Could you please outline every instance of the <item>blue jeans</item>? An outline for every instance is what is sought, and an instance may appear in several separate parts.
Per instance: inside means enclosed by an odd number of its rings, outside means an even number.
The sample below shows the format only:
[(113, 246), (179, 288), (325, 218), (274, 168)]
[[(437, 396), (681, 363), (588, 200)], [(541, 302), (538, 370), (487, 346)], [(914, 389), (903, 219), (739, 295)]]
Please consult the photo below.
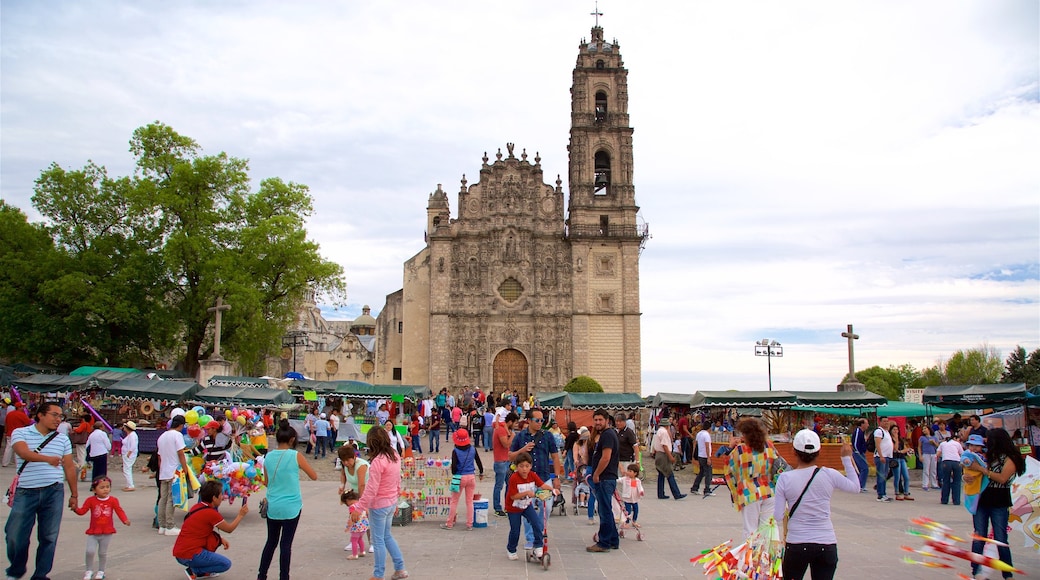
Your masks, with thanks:
[(411, 438), (411, 449), (415, 452), (420, 454), (422, 453), (421, 442), (421, 437), (417, 434)]
[[(1009, 565), (1013, 565), (1010, 549), (1007, 545), (1007, 529), (1009, 517), (1009, 507), (983, 507), (979, 506), (973, 517), (974, 528), (975, 534), (984, 538), (988, 537), (990, 524), (992, 523), (993, 531), (993, 539), (998, 542), (1002, 542), (1006, 545), (997, 545), (999, 560)], [(982, 540), (972, 540), (972, 552), (982, 555), (985, 544)], [(971, 567), (972, 576), (978, 574), (981, 565), (973, 563)], [(1013, 573), (1007, 572), (1002, 572), (1003, 578), (1011, 578)]]
[(507, 551), (510, 553), (516, 553), (518, 545), (521, 525), (522, 520), (526, 527), (534, 530), (533, 534), (532, 545), (535, 549), (543, 546), (542, 523), (542, 518), (534, 506), (539, 500), (535, 500), (521, 513), (508, 512), (510, 527), (507, 543)]
[(493, 428), (489, 426), (483, 427), (484, 450), (489, 452), (493, 450)]
[(507, 482), (510, 475), (510, 461), (496, 461), (493, 466), (495, 477), (495, 481), (493, 491), (493, 507), (496, 512), (503, 511), (502, 494), (507, 485)]
[(322, 458), (326, 457), (326, 435), (316, 435), (316, 441), (314, 451), (314, 458), (317, 459), (320, 452)]
[(619, 537), (613, 515), (612, 500), (616, 487), (616, 479), (606, 479), (591, 485), (593, 494), (596, 498), (600, 519), (597, 543), (601, 548), (619, 548)]
[(288, 580), (290, 576), (292, 544), (300, 518), (299, 513), (295, 518), (288, 520), (267, 519), (267, 539), (262, 551), (258, 574), (258, 579), (266, 580), (268, 571), (274, 555), (275, 548), (279, 547), (279, 580)]
[[(534, 542), (536, 537), (535, 531), (529, 519), (523, 519), (523, 524), (525, 536), (525, 549), (529, 546), (535, 546)], [(544, 517), (548, 518), (549, 516), (546, 507), (546, 503), (538, 499), (534, 499), (529, 509), (532, 509), (540, 515), (539, 522), (541, 521), (541, 514), (545, 514)], [(541, 529), (539, 528), (537, 535), (541, 536)]]
[(626, 510), (631, 518), (631, 520), (634, 524), (638, 518), (639, 508), (639, 504), (635, 503), (625, 502), (624, 505)]
[(908, 495), (910, 490), (909, 477), (909, 471), (905, 457), (904, 459), (896, 459), (898, 466), (895, 471), (894, 476), (894, 489), (897, 494)]
[[(571, 478), (571, 473), (575, 471), (576, 466), (574, 461), (573, 452), (569, 450), (564, 455), (564, 478)], [(575, 474), (574, 480), (575, 478), (576, 480), (579, 474)]]
[(861, 490), (866, 490), (866, 483), (869, 473), (869, 469), (868, 464), (864, 455), (854, 451), (853, 458), (855, 464), (858, 471), (859, 482)]
[(961, 482), (963, 471), (962, 464), (958, 461), (947, 460), (940, 463), (939, 472), (939, 476), (941, 491), (941, 504), (948, 504), (952, 492), (952, 500), (955, 505), (959, 505), (961, 501)]
[(189, 568), (196, 574), (222, 573), (230, 569), (231, 565), (231, 561), (225, 556), (207, 550), (203, 550), (190, 559), (176, 558), (179, 563)]
[(384, 508), (374, 508), (369, 510), (369, 521), (372, 534), (372, 544), (374, 548), (374, 562), (373, 577), (381, 579), (384, 575), (386, 558), (388, 551), (393, 563), (395, 571), (401, 571), (405, 569), (404, 559), (396, 541), (392, 536), (391, 531), (392, 520), (396, 507), (392, 505)]
[(886, 495), (886, 487), (888, 472), (888, 461), (885, 457), (875, 456), (874, 461), (876, 472), (877, 498), (884, 498)]
[(428, 447), (430, 453), (439, 453), (439, 436), (440, 430), (438, 429), (428, 430), (429, 443)]
[(30, 540), (34, 525), (38, 524), (37, 538), (39, 545), (36, 552), (35, 571), (31, 579), (37, 580), (46, 578), (52, 567), (61, 522), (64, 500), (63, 484), (59, 482), (45, 487), (28, 489), (17, 488), (14, 504), (10, 510), (5, 528), (7, 551), (7, 555), (10, 565), (6, 570), (6, 575), (15, 578), (20, 578), (26, 574)]

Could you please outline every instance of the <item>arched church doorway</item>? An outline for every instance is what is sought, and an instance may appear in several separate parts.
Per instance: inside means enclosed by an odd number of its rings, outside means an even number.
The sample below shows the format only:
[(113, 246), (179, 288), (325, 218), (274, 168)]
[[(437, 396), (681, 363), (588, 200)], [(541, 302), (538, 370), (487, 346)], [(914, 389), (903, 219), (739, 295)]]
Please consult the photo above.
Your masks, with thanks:
[(502, 351), (495, 357), (493, 365), (493, 388), (496, 395), (508, 390), (510, 393), (515, 389), (521, 399), (526, 399), (528, 395), (528, 363), (526, 358), (520, 351), (513, 349), (507, 349)]

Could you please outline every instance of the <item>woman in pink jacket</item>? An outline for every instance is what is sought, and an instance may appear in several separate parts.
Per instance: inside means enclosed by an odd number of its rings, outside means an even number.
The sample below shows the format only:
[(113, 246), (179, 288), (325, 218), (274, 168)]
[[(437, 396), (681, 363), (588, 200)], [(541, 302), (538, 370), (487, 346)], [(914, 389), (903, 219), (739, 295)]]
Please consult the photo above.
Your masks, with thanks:
[(401, 474), (400, 469), (400, 458), (391, 444), (386, 429), (369, 429), (367, 437), (367, 444), (371, 457), (368, 472), (368, 480), (364, 492), (355, 505), (359, 508), (352, 511), (350, 520), (353, 524), (358, 521), (363, 511), (368, 511), (372, 544), (374, 548), (374, 568), (372, 580), (382, 580), (385, 572), (385, 562), (388, 550), (394, 565), (392, 580), (400, 580), (408, 577), (403, 556), (391, 532), (391, 525), (400, 491)]

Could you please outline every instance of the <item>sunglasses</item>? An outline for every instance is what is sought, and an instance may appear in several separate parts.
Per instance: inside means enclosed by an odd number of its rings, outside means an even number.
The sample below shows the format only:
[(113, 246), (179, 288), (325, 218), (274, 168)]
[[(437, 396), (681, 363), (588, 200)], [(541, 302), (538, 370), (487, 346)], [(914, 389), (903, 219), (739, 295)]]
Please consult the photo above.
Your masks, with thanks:
[(530, 420), (532, 421), (531, 422), (537, 423), (541, 423), (544, 422), (544, 418), (534, 418)]

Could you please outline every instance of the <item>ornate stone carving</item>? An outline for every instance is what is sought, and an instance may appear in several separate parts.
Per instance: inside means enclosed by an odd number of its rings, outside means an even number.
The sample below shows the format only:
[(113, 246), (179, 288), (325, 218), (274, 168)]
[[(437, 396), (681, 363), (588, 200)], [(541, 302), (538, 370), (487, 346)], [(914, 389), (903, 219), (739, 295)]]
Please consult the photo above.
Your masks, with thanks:
[(598, 277), (615, 277), (614, 256), (610, 254), (597, 254), (595, 264), (596, 268), (595, 272)]

